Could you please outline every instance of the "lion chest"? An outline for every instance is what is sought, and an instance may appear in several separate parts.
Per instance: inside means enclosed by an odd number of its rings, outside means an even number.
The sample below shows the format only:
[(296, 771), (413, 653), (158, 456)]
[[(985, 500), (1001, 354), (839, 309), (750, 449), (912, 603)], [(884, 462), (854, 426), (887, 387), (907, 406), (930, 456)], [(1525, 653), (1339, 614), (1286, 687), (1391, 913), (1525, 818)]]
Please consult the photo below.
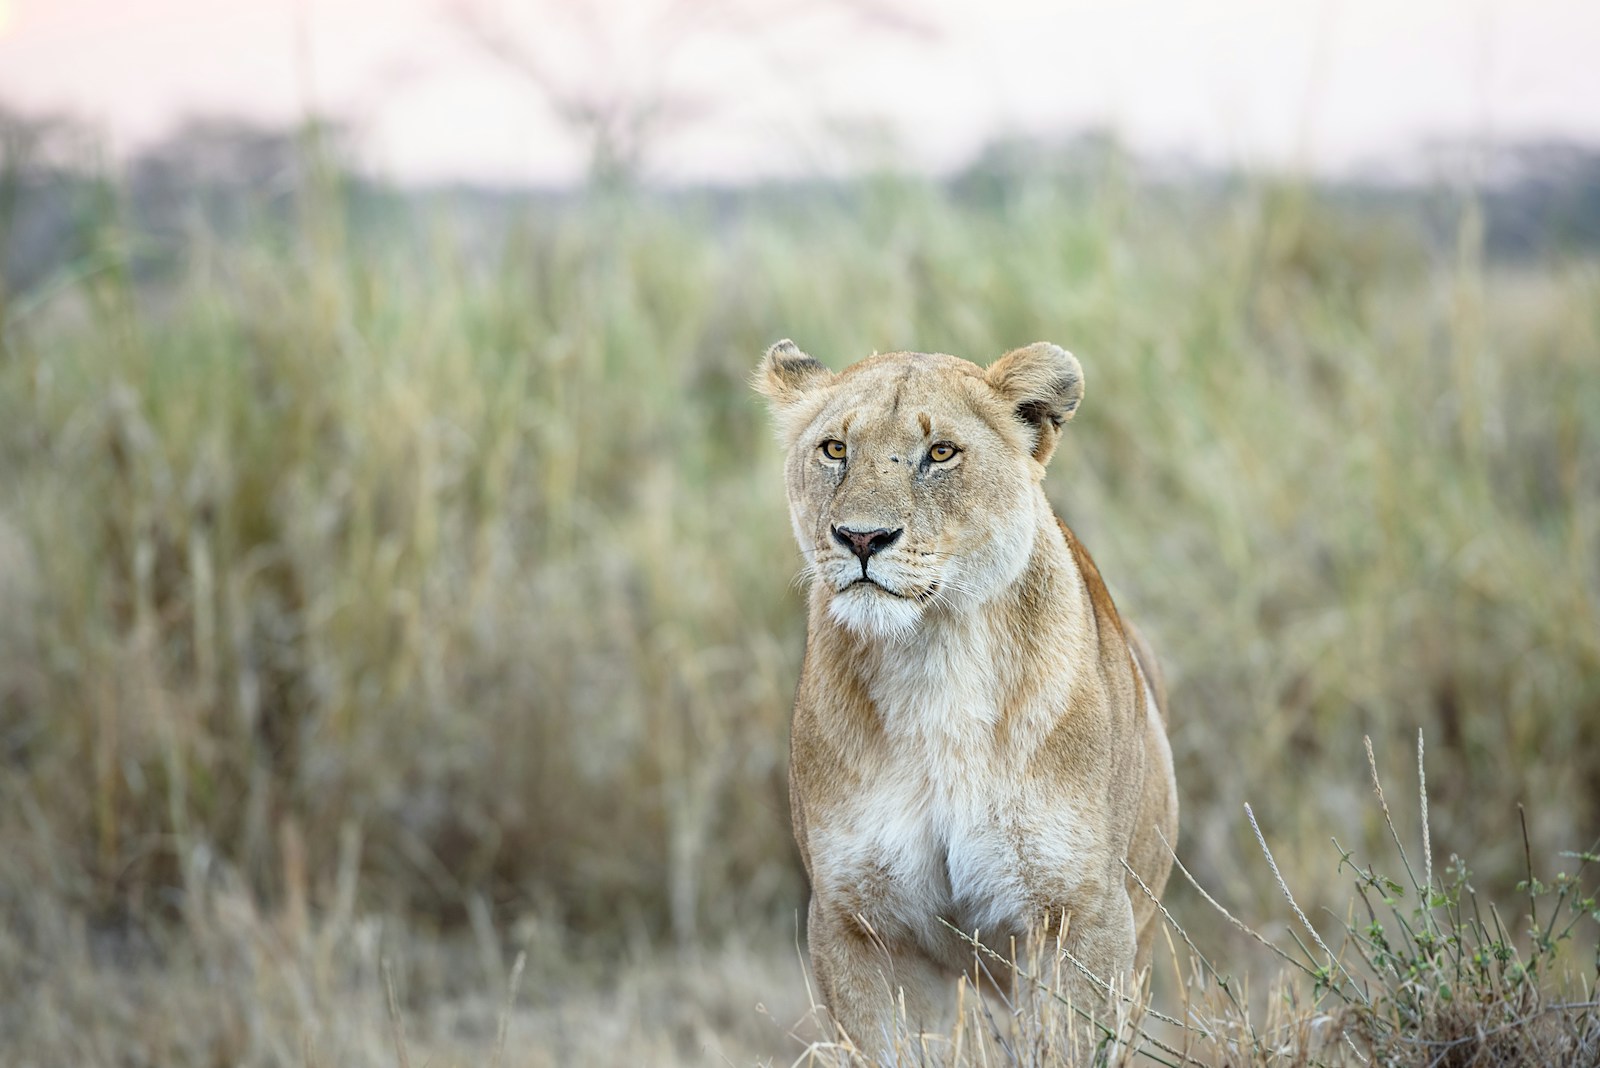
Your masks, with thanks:
[(941, 941), (948, 937), (947, 922), (965, 931), (1012, 928), (1026, 911), (1025, 837), (1015, 818), (984, 791), (955, 780), (938, 781), (913, 765), (889, 770), (873, 787), (860, 793), (818, 844), (826, 859), (819, 867), (826, 875), (820, 882), (882, 933), (912, 934), (918, 941)]
[(998, 689), (984, 664), (969, 662), (956, 671), (919, 671), (916, 663), (901, 676), (885, 678), (873, 698), (885, 729), (882, 748), (864, 756), (857, 770), (860, 787), (835, 800), (833, 809), (812, 834), (817, 890), (852, 915), (861, 915), (880, 935), (911, 938), (929, 948), (950, 949), (950, 925), (969, 934), (975, 930), (999, 937), (1023, 933), (1045, 904), (1068, 898), (1080, 867), (1085, 828), (1071, 804), (1015, 774), (1023, 753), (996, 750), (995, 727), (1002, 714), (993, 695)]

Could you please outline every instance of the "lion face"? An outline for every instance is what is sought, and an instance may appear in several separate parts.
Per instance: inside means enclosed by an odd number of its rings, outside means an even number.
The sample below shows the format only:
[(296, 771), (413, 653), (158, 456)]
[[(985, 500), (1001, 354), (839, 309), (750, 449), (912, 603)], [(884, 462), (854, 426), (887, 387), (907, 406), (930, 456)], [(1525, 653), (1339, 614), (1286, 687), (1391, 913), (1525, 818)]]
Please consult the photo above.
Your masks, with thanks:
[(1074, 357), (1053, 345), (1039, 344), (1010, 353), (986, 371), (956, 357), (915, 353), (878, 354), (835, 375), (787, 341), (768, 351), (756, 385), (770, 399), (788, 450), (786, 482), (793, 528), (811, 578), (832, 619), (864, 637), (905, 638), (932, 613), (967, 610), (996, 596), (1019, 577), (1032, 552), (1041, 510), (1049, 511), (1039, 483), (1064, 421), (1071, 416), (1082, 396), (1082, 371)]

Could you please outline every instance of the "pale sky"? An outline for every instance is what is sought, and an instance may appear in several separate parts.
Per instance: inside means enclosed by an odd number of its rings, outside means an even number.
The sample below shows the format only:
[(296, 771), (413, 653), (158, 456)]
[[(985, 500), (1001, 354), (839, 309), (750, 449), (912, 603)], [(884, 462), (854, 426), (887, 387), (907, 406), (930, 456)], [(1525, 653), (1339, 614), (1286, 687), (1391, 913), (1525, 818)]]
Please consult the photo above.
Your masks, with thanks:
[[(1138, 151), (1335, 172), (1397, 155), (1424, 138), (1574, 137), (1600, 144), (1600, 0), (1123, 0), (1119, 2), (996, 0), (299, 0), (0, 0), (0, 104), (75, 114), (95, 125), (118, 153), (149, 143), (189, 114), (231, 114), (289, 122), (313, 109), (349, 120), (364, 167), (396, 178), (564, 181), (582, 174), (587, 149), (557, 108), (581, 100), (672, 104), (670, 120), (650, 125), (649, 173), (665, 179), (827, 173), (891, 159), (931, 170), (958, 165), (996, 134), (1062, 135), (1092, 125), (1112, 126)], [(497, 48), (532, 67), (531, 76), (495, 54)]]

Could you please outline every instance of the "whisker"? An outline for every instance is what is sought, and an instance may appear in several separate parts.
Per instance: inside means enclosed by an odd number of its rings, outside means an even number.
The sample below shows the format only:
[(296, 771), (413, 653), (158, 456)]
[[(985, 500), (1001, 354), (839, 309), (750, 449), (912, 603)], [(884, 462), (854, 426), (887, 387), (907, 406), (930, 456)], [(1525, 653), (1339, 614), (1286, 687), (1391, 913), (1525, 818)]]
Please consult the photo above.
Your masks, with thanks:
[(813, 563), (807, 563), (796, 571), (789, 584), (789, 589), (800, 590), (806, 588), (818, 578), (817, 569)]

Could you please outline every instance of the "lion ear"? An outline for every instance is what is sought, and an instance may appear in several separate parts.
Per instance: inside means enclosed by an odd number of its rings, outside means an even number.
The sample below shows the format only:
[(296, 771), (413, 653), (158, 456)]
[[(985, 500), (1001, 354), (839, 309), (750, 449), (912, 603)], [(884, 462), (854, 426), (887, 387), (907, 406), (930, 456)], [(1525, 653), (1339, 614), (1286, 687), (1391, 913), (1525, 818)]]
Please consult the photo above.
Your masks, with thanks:
[(1014, 416), (1030, 430), (1034, 441), (1033, 456), (1041, 464), (1047, 463), (1056, 447), (1062, 426), (1072, 417), (1082, 399), (1084, 387), (1082, 367), (1071, 353), (1051, 343), (1039, 342), (1007, 353), (988, 368), (985, 375), (986, 382), (1012, 406)]
[(753, 384), (755, 389), (767, 398), (776, 413), (790, 407), (808, 393), (832, 380), (835, 374), (817, 360), (803, 352), (790, 340), (785, 339), (772, 345), (766, 352), (755, 374)]

